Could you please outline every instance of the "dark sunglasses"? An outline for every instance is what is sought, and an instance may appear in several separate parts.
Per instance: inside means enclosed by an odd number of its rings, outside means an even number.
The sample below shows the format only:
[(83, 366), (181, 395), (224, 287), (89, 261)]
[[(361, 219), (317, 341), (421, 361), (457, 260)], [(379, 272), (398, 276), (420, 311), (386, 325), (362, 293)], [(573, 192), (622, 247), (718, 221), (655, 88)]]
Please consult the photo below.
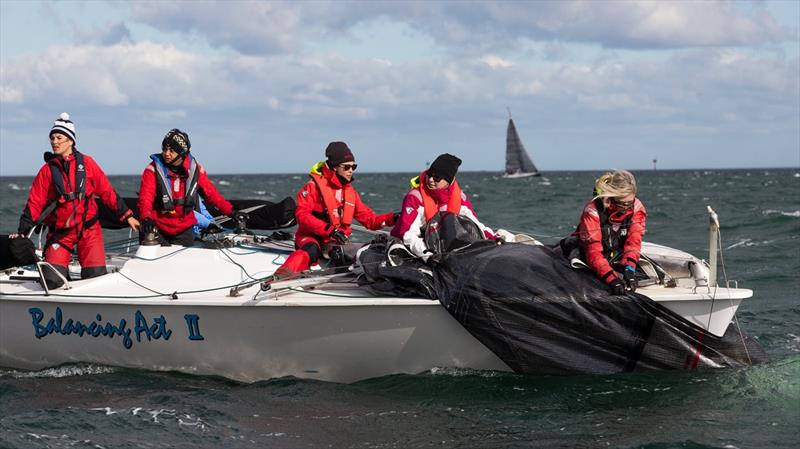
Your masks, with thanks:
[(351, 170), (355, 171), (356, 170), (358, 165), (356, 164), (341, 164), (339, 165), (343, 170), (347, 171)]
[(627, 201), (621, 201), (615, 198), (611, 198), (611, 203), (615, 206), (620, 209), (627, 209), (631, 208), (634, 204), (635, 200)]
[(439, 182), (444, 179), (441, 176), (430, 174), (427, 177), (435, 182)]

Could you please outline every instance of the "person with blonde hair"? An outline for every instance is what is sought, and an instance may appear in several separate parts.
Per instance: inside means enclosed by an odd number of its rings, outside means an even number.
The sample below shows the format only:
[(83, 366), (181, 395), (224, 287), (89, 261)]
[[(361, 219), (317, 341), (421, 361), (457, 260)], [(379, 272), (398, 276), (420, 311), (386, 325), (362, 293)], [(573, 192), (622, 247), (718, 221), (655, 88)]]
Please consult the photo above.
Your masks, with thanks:
[(562, 240), (561, 245), (562, 252), (569, 257), (571, 250), (569, 241), (575, 242), (581, 258), (611, 290), (613, 294), (621, 295), (628, 291), (635, 291), (637, 284), (635, 273), (641, 251), (642, 237), (645, 232), (647, 213), (643, 203), (636, 197), (637, 187), (634, 175), (628, 171), (620, 169), (603, 175), (596, 180), (592, 198), (584, 207), (577, 229), (570, 238)]

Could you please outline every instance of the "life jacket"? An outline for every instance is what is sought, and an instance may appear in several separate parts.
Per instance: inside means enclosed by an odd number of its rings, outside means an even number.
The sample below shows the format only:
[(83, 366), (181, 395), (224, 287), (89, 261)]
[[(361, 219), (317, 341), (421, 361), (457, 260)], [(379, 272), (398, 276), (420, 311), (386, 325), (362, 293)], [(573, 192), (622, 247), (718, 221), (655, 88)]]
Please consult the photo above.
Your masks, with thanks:
[(154, 200), (154, 209), (166, 212), (175, 212), (175, 205), (182, 205), (185, 211), (192, 210), (198, 202), (198, 186), (199, 174), (196, 161), (189, 152), (185, 157), (189, 157), (190, 165), (183, 197), (174, 198), (169, 175), (170, 170), (164, 163), (160, 153), (150, 155), (154, 163), (156, 179), (156, 194)]
[[(58, 156), (50, 152), (44, 153), (44, 158), (50, 169), (52, 182), (56, 191), (56, 201), (60, 203), (75, 200), (82, 200), (85, 198), (86, 186), (86, 169), (83, 155), (76, 150), (73, 150), (74, 162), (76, 164), (75, 186), (71, 186), (72, 190), (68, 192), (66, 186), (68, 183), (69, 170), (67, 164), (69, 163), (61, 159), (62, 163), (58, 163)], [(60, 168), (63, 167), (63, 172)], [(67, 177), (65, 180), (65, 173)]]
[[(427, 224), (439, 210), (435, 200), (425, 186), (425, 181), (427, 177), (427, 171), (423, 171), (419, 176), (412, 179), (411, 184), (412, 188), (418, 189), (421, 195), (424, 207), (425, 218)], [(450, 186), (451, 190), (447, 205), (447, 211), (452, 213), (459, 214), (462, 203), (462, 192), (456, 180), (453, 180)]]
[(603, 205), (602, 199), (599, 198), (594, 200), (595, 206), (599, 214), (600, 227), (602, 236), (603, 254), (610, 261), (615, 259), (622, 252), (626, 240), (633, 215), (633, 208), (623, 212), (624, 216), (621, 221), (617, 220), (611, 220), (612, 215), (618, 215), (619, 213), (610, 214)]
[(337, 189), (332, 188), (323, 173), (323, 166), (326, 162), (322, 161), (313, 166), (309, 174), (310, 178), (314, 181), (322, 197), (328, 220), (333, 227), (348, 227), (352, 224), (353, 220), (356, 202), (356, 193), (354, 188), (350, 188), (342, 187), (342, 203), (338, 201), (335, 194)]
[[(83, 155), (75, 149), (73, 149), (74, 164), (76, 164), (75, 185), (71, 185), (72, 190), (68, 191), (66, 186), (69, 184), (69, 162), (50, 152), (44, 152), (44, 158), (50, 169), (51, 177), (51, 181), (56, 191), (56, 197), (55, 201), (46, 207), (37, 222), (41, 222), (60, 204), (64, 204), (70, 201), (84, 201), (84, 207), (82, 220), (83, 226), (78, 235), (79, 240), (82, 237), (83, 229), (92, 226), (100, 217), (97, 215), (87, 222), (86, 217), (89, 207), (88, 201), (91, 199), (86, 196), (86, 167)], [(69, 229), (73, 217), (76, 209), (73, 208), (71, 215), (65, 222), (65, 228), (61, 229), (55, 227), (54, 231), (62, 233)]]

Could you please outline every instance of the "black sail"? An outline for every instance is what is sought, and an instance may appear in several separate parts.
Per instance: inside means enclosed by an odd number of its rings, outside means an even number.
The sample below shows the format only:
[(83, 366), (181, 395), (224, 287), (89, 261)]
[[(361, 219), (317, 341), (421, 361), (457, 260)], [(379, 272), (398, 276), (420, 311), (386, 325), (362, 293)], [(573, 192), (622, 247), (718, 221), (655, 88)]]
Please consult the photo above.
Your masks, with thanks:
[(517, 132), (513, 119), (509, 119), (506, 143), (506, 164), (505, 173), (509, 175), (528, 173), (538, 174), (538, 170), (530, 158)]

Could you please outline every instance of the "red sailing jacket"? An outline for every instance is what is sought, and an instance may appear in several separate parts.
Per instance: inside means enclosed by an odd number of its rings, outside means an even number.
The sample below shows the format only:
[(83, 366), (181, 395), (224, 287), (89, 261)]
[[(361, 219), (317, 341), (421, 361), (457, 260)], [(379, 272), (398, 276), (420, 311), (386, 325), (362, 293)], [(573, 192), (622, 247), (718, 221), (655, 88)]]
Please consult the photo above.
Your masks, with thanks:
[[(576, 233), (580, 240), (587, 264), (591, 267), (600, 279), (607, 283), (612, 282), (616, 277), (607, 257), (611, 251), (621, 251), (620, 264), (635, 267), (639, 260), (643, 234), (645, 233), (647, 213), (642, 202), (636, 197), (633, 208), (623, 211), (619, 211), (612, 205), (607, 208), (607, 223), (608, 231), (624, 241), (621, 248), (609, 248), (603, 241), (603, 233), (601, 219), (601, 214), (594, 200), (588, 202), (584, 208)], [(629, 226), (625, 227), (625, 221), (629, 221)]]
[(74, 153), (66, 157), (54, 156), (40, 169), (33, 181), (27, 202), (20, 220), (19, 233), (27, 233), (46, 207), (57, 200), (57, 206), (44, 221), (51, 230), (82, 229), (86, 223), (94, 223), (98, 214), (98, 207), (93, 197), (97, 197), (123, 221), (133, 214), (114, 189), (107, 177), (97, 163), (90, 156), (81, 153), (85, 175), (84, 198), (67, 199), (59, 198), (53, 178), (51, 165), (58, 171), (63, 179), (65, 192), (76, 192), (76, 173), (79, 167)]
[[(323, 161), (312, 167), (310, 174), (311, 178), (297, 194), (297, 204), (295, 215), (298, 225), (298, 229), (296, 233), (296, 245), (300, 247), (312, 239), (322, 244), (330, 242), (329, 235), (336, 226), (348, 236), (352, 233), (348, 216), (354, 218), (368, 229), (377, 230), (394, 223), (392, 212), (379, 215), (361, 201), (360, 196), (350, 182), (343, 186), (333, 170), (329, 169)], [(324, 195), (338, 203), (338, 210), (329, 212), (325, 205)], [(352, 205), (345, 204), (346, 200), (352, 200)], [(334, 220), (341, 222), (337, 226), (333, 225)], [(331, 214), (337, 216), (339, 220), (332, 218)], [(352, 216), (348, 211), (352, 208)]]
[[(156, 206), (156, 198), (157, 184), (154, 162), (150, 162), (142, 173), (139, 195), (138, 206), (141, 220), (147, 218), (153, 219), (159, 231), (171, 236), (177, 235), (196, 225), (196, 219), (192, 208), (186, 208), (181, 204), (175, 204), (175, 211), (161, 211)], [(204, 169), (197, 163), (199, 193), (207, 203), (212, 205), (226, 215), (230, 215), (233, 211), (233, 206), (218, 191), (208, 177)], [(183, 164), (184, 171), (180, 175), (168, 169), (169, 184), (172, 188), (173, 198), (184, 198), (190, 163), (190, 157), (184, 157)]]

